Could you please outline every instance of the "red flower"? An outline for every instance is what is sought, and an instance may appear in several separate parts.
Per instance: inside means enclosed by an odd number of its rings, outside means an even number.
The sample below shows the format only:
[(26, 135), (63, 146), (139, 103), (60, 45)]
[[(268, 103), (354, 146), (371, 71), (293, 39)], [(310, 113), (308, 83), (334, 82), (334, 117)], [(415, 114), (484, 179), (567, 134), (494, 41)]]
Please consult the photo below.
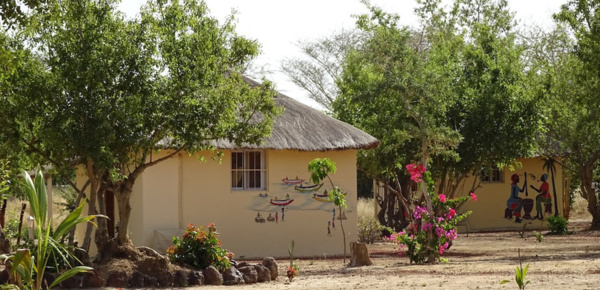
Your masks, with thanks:
[(475, 201), (477, 200), (477, 196), (472, 192), (468, 195), (470, 195), (472, 200)]

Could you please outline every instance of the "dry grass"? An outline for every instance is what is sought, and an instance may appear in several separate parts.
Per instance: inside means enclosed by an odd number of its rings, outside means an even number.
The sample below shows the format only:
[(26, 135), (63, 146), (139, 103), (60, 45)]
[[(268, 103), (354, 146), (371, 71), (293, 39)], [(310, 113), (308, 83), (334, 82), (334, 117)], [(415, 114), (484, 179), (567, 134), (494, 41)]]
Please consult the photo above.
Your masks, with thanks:
[(578, 190), (575, 192), (572, 207), (571, 205), (570, 216), (572, 218), (591, 219), (591, 216), (587, 209), (588, 203), (580, 194)]
[(369, 199), (360, 198), (359, 200), (358, 198), (357, 209), (357, 214), (359, 218), (363, 217), (367, 217), (369, 216), (373, 217), (375, 216), (374, 207), (375, 207), (373, 198)]

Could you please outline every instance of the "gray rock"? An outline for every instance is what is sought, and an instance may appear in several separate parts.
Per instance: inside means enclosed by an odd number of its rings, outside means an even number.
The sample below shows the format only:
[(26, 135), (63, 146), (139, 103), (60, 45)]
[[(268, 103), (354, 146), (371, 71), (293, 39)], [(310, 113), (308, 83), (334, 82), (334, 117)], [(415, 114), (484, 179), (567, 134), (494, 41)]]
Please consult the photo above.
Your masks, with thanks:
[(189, 277), (188, 271), (184, 270), (177, 270), (175, 273), (173, 282), (175, 287), (184, 287), (188, 286), (188, 275)]
[[(119, 288), (125, 288), (129, 286), (128, 280), (132, 277), (128, 277), (125, 272), (122, 272), (116, 271), (111, 273), (110, 273), (106, 280), (106, 287)], [(140, 274), (142, 273), (137, 273)]]
[(60, 283), (61, 288), (73, 289), (74, 288), (81, 288), (82, 286), (83, 281), (83, 277), (79, 275), (75, 275), (65, 280)]
[(222, 285), (223, 283), (223, 276), (219, 272), (214, 266), (210, 266), (203, 270), (204, 281), (206, 285)]
[(153, 288), (161, 287), (161, 286), (158, 279), (155, 277), (145, 276), (144, 274), (144, 283), (146, 287)]
[(243, 276), (240, 272), (239, 270), (232, 266), (231, 267), (225, 270), (222, 275), (223, 277), (223, 285), (234, 285), (245, 284)]
[(278, 265), (276, 261), (273, 257), (265, 257), (263, 260), (262, 265), (269, 269), (270, 271), (271, 276), (271, 280), (276, 280), (276, 279), (278, 276)]
[(249, 263), (244, 261), (245, 262), (240, 262), (235, 265), (232, 266), (234, 266), (239, 269), (239, 268), (249, 266), (251, 265)]
[(83, 288), (100, 288), (105, 286), (105, 282), (100, 274), (97, 270), (92, 271), (94, 272), (84, 274), (83, 284)]
[(246, 267), (242, 267), (238, 268), (239, 272), (241, 272), (244, 280), (245, 284), (252, 284), (257, 282), (258, 277), (257, 272), (254, 266), (244, 266)]
[(202, 272), (196, 271), (192, 271), (189, 273), (188, 280), (188, 284), (189, 286), (193, 286), (202, 285), (204, 282), (204, 276)]
[(143, 288), (145, 285), (145, 275), (137, 271), (134, 271), (129, 278), (129, 279), (128, 283), (130, 287), (137, 288)]
[(257, 282), (270, 282), (271, 280), (271, 273), (269, 269), (264, 266), (260, 264), (256, 264), (258, 265), (254, 265), (254, 267), (257, 273)]

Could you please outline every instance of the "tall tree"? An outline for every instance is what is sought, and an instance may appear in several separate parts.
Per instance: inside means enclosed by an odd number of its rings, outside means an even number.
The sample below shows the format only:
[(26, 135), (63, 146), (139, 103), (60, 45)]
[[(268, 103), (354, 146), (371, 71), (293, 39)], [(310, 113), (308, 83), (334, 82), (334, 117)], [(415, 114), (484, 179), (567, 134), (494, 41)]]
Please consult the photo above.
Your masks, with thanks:
[[(448, 15), (446, 27), (451, 27), (455, 32), (454, 38), (449, 37), (446, 47), (456, 47), (455, 53), (459, 65), (452, 79), (452, 91), (459, 97), (446, 115), (447, 121), (453, 129), (459, 131), (463, 139), (456, 149), (459, 160), (438, 158), (434, 169), (442, 181), (437, 191), (452, 197), (474, 191), (479, 187), (480, 177), (499, 165), (511, 164), (518, 158), (533, 154), (535, 143), (535, 133), (540, 129), (540, 97), (532, 93), (528, 86), (523, 59), (524, 46), (519, 44), (515, 28), (515, 21), (506, 1), (486, 0), (467, 1), (457, 0)], [(468, 185), (464, 184), (468, 176), (475, 176), (473, 184)], [(456, 40), (461, 43), (453, 45)]]
[[(387, 189), (397, 194), (404, 210), (404, 216), (409, 217), (410, 186), (403, 186), (399, 182), (407, 180), (405, 170), (397, 166), (414, 162), (428, 165), (430, 157), (437, 154), (451, 153), (451, 149), (458, 143), (461, 137), (444, 123), (445, 112), (456, 98), (450, 94), (449, 83), (446, 79), (450, 65), (446, 66), (441, 64), (448, 60), (442, 47), (431, 47), (418, 39), (419, 35), (408, 28), (399, 25), (397, 16), (386, 13), (378, 8), (370, 6), (371, 14), (359, 16), (357, 25), (368, 37), (363, 46), (349, 52), (344, 63), (342, 77), (338, 83), (341, 93), (334, 105), (334, 111), (337, 117), (366, 131), (381, 140), (381, 147), (360, 154), (360, 162), (373, 175), (382, 179)], [(422, 187), (427, 206), (431, 211), (431, 202), (426, 190)]]
[(575, 45), (571, 46), (567, 52), (560, 54), (556, 61), (549, 64), (549, 68), (545, 70), (544, 80), (545, 88), (544, 92), (548, 97), (545, 104), (546, 114), (545, 126), (548, 137), (553, 141), (545, 148), (554, 152), (565, 153), (568, 161), (563, 168), (572, 169), (578, 176), (581, 182), (580, 186), (582, 197), (588, 201), (588, 210), (592, 216), (591, 229), (600, 229), (600, 206), (598, 193), (593, 186), (594, 178), (594, 169), (598, 167), (598, 161), (600, 157), (600, 127), (599, 118), (600, 98), (597, 94), (600, 90), (600, 32), (600, 12), (600, 1), (592, 0), (572, 0), (562, 6), (560, 13), (553, 15), (557, 21), (569, 28), (574, 38)]
[(281, 69), (291, 80), (291, 81), (309, 93), (309, 97), (329, 111), (333, 111), (333, 103), (339, 94), (339, 90), (335, 83), (342, 73), (342, 63), (348, 51), (359, 46), (362, 42), (364, 36), (359, 30), (346, 30), (342, 29), (333, 33), (334, 34), (312, 41), (301, 41), (296, 44), (303, 53), (302, 57), (286, 59), (282, 62)]
[[(114, 245), (125, 246), (129, 244), (128, 225), (132, 209), (129, 203), (135, 181), (146, 169), (185, 151), (192, 153), (211, 149), (210, 140), (228, 139), (238, 143), (257, 143), (270, 132), (273, 117), (280, 113), (273, 100), (274, 93), (269, 82), (259, 87), (252, 87), (245, 82), (239, 72), (258, 52), (257, 43), (236, 35), (232, 17), (222, 24), (208, 14), (207, 6), (201, 1), (151, 1), (142, 8), (141, 16), (135, 19), (127, 19), (115, 9), (117, 1), (63, 1), (49, 13), (35, 15), (38, 26), (28, 44), (36, 48), (42, 77), (37, 82), (43, 89), (41, 94), (31, 86), (27, 86), (21, 97), (10, 104), (14, 111), (24, 111), (27, 118), (14, 115), (17, 121), (13, 123), (17, 138), (57, 164), (69, 163), (83, 168), (90, 181), (89, 213), (103, 212), (104, 191), (114, 191), (118, 204), (120, 229), (115, 241), (108, 241), (105, 222), (100, 221), (96, 239), (101, 258), (110, 257)], [(160, 148), (168, 149), (160, 158), (154, 158), (154, 152)]]

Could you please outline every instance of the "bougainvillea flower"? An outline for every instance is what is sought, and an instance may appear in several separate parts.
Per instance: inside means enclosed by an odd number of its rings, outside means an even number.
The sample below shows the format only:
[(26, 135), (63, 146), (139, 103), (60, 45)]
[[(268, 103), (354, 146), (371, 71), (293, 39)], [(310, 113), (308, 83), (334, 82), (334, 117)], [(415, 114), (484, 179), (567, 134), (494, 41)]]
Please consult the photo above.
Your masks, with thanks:
[(439, 200), (443, 203), (447, 202), (446, 201), (446, 196), (443, 194), (439, 194)]
[(475, 201), (477, 200), (477, 196), (472, 192), (468, 195), (470, 195), (472, 200)]

